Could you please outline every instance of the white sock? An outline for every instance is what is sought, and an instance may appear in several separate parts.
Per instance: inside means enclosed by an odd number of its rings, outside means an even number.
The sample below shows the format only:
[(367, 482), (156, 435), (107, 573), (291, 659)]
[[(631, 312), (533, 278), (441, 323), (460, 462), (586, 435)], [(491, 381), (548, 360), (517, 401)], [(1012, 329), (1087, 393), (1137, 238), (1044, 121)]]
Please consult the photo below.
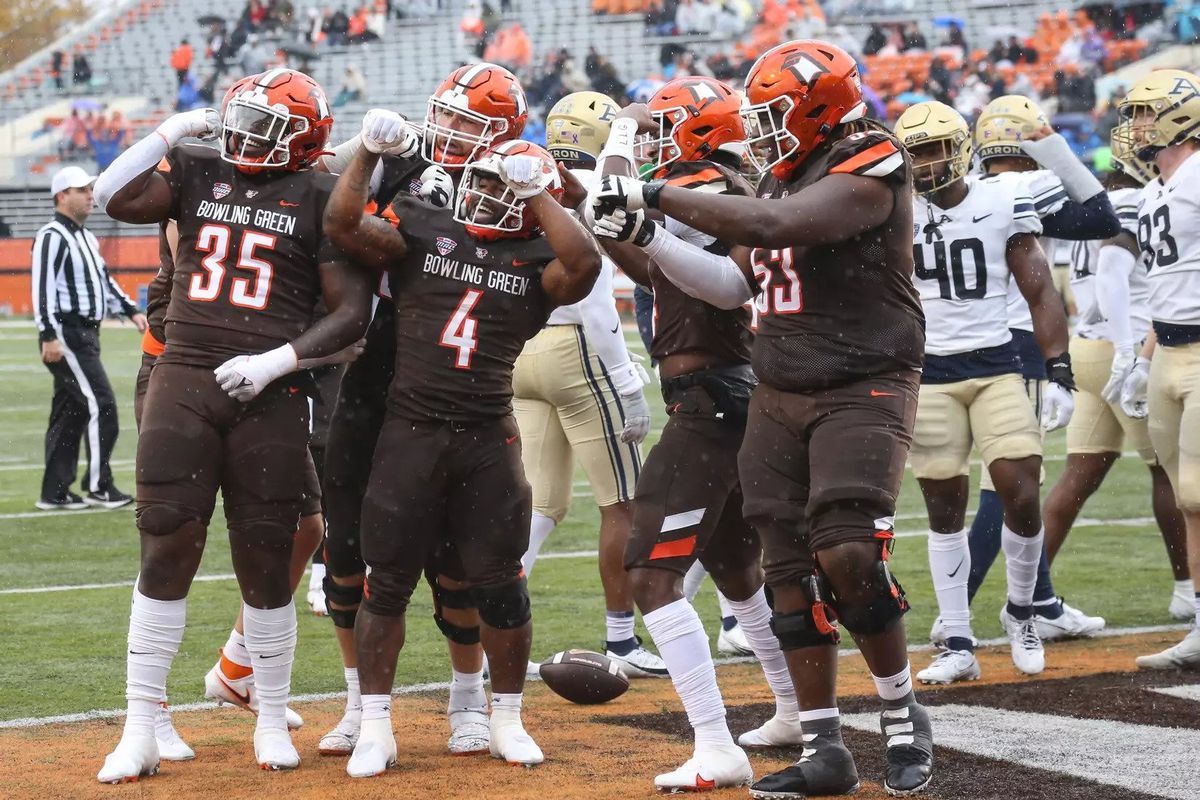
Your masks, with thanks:
[(684, 596), (689, 602), (693, 602), (696, 595), (707, 574), (706, 571), (699, 560), (696, 560), (684, 576), (682, 589)]
[(174, 658), (178, 653), (186, 622), (186, 600), (161, 601), (146, 597), (135, 587), (133, 592), (127, 643), (127, 717), (124, 731), (153, 735), (155, 716), (159, 706), (166, 696), (166, 679)]
[(361, 694), (359, 677), (357, 668), (348, 667), (344, 669), (344, 673), (347, 690), (346, 713), (361, 715), (363, 702)]
[(731, 614), (736, 617), (743, 632), (762, 668), (768, 684), (775, 696), (777, 708), (776, 716), (785, 719), (796, 719), (799, 712), (794, 686), (778, 641), (770, 627), (772, 612), (767, 602), (764, 588), (760, 587), (756, 593), (745, 601), (727, 601)]
[(732, 616), (736, 616), (730, 601), (723, 594), (718, 588), (716, 592), (721, 619), (724, 620)]
[(698, 750), (706, 745), (716, 747), (729, 747), (734, 744), (726, 722), (726, 712), (716, 680), (715, 669), (709, 650), (709, 643), (701, 622), (693, 607), (683, 598), (642, 616), (643, 621), (665, 663), (695, 733), (695, 743)]
[(1196, 617), (1195, 625), (1197, 630), (1200, 630), (1200, 591), (1194, 592), (1194, 598)]
[(968, 592), (968, 581), (971, 568), (971, 559), (966, 529), (950, 534), (944, 534), (931, 531), (927, 539), (928, 559), (939, 610), (948, 637), (972, 638)]
[(527, 579), (531, 573), (541, 548), (555, 529), (557, 523), (552, 519), (536, 512), (532, 513), (528, 548), (522, 559), (522, 566)]
[(364, 723), (374, 720), (388, 720), (390, 726), (391, 698), (390, 694), (363, 694), (362, 699), (362, 719)]
[(323, 587), (323, 581), (326, 574), (326, 565), (323, 563), (312, 563), (309, 585), (310, 591), (318, 589)]
[(635, 616), (633, 611), (613, 611), (606, 611), (606, 632), (607, 642), (615, 644), (628, 641), (634, 638)]
[(491, 717), (494, 724), (514, 723), (520, 726), (521, 720), (522, 693), (509, 694), (492, 692), (492, 712)]
[(1187, 579), (1174, 581), (1174, 592), (1181, 594), (1190, 594), (1194, 592), (1194, 586), (1191, 578)]
[(291, 675), (297, 641), (297, 621), (293, 601), (284, 606), (272, 609), (259, 609), (243, 604), (243, 615), (246, 647), (251, 654), (259, 705), (257, 723), (257, 729), (286, 730), (286, 708), (290, 690)]
[(232, 629), (226, 643), (222, 649), (222, 653), (229, 661), (243, 667), (252, 668), (252, 662), (250, 654), (246, 647), (244, 635)]
[(1034, 537), (1021, 537), (1004, 525), (1002, 529), (1002, 547), (1006, 560), (1006, 565), (1008, 600), (1014, 605), (1020, 607), (1028, 607), (1032, 605), (1038, 565), (1043, 545), (1044, 529), (1040, 530)]
[(879, 696), (886, 701), (896, 701), (904, 698), (914, 691), (911, 675), (910, 665), (906, 663), (905, 667), (895, 675), (883, 677), (873, 676)]
[(448, 713), (467, 710), (474, 711), (486, 711), (488, 703), (486, 694), (484, 690), (483, 672), (465, 673), (453, 670), (449, 694)]

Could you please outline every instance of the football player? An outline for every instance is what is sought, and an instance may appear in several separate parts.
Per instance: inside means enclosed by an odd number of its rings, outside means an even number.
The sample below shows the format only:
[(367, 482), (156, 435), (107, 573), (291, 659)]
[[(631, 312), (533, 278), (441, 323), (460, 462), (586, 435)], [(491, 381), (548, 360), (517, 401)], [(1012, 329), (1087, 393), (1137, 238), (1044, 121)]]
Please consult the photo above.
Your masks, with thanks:
[[(984, 173), (1019, 172), (1025, 177), (1046, 237), (1072, 241), (1102, 239), (1119, 234), (1120, 226), (1107, 195), (1100, 183), (1073, 153), (1064, 138), (1050, 129), (1046, 116), (1036, 104), (1021, 95), (1007, 95), (991, 101), (974, 124), (975, 151)], [(1047, 557), (1041, 557), (1034, 597), (1036, 625), (1043, 640), (1094, 634), (1105, 626), (1103, 618), (1087, 615), (1063, 603), (1053, 588)], [(991, 483), (990, 472), (982, 472), (980, 503), (968, 535), (973, 559), (968, 594), (972, 599), (1002, 547), (1003, 507)], [(1021, 358), (1022, 372), (1036, 416), (1041, 416), (1046, 379), (1040, 348), (1033, 333), (1029, 309), (1015, 283), (1009, 283), (1009, 324)], [(937, 643), (944, 643), (944, 631), (939, 620), (930, 636)]]
[(1176, 619), (1191, 619), (1194, 615), (1193, 591), (1187, 565), (1185, 528), (1168, 476), (1156, 457), (1145, 419), (1127, 416), (1120, 408), (1120, 391), (1150, 328), (1147, 280), (1137, 239), (1138, 201), (1142, 186), (1157, 179), (1154, 166), (1135, 157), (1126, 160), (1114, 159), (1114, 170), (1107, 179), (1108, 194), (1123, 227), (1122, 233), (1108, 240), (1073, 243), (1071, 284), (1081, 316), (1070, 347), (1077, 382), (1076, 409), (1067, 430), (1067, 460), (1063, 473), (1046, 498), (1043, 510), (1048, 558), (1053, 561), (1087, 499), (1098, 490), (1128, 441), (1150, 470), (1154, 514), (1165, 544), (1175, 583), (1167, 612)]
[[(348, 697), (343, 719), (321, 739), (318, 750), (324, 755), (350, 755), (359, 736), (362, 709), (354, 641), (356, 613), (363, 599), (365, 566), (361, 554), (361, 512), (378, 434), (386, 414), (387, 389), (392, 380), (396, 361), (395, 312), (386, 275), (381, 281), (363, 355), (345, 373), (327, 439), (324, 484), (328, 529), (325, 548), (327, 573), (323, 589), (343, 657)], [(363, 146), (381, 155), (370, 183), (371, 206), (379, 214), (396, 196), (408, 196), (445, 209), (454, 197), (457, 177), (482, 146), (518, 138), (528, 115), (522, 87), (507, 69), (486, 63), (456, 68), (436, 87), (417, 133), (399, 114), (374, 108), (366, 115), (361, 134), (339, 146), (323, 160), (325, 168), (339, 175)], [(487, 698), (483, 687), (483, 654), (479, 646), (479, 622), (468, 593), (446, 576), (430, 576), (436, 623), (446, 637), (453, 669), (447, 710), (451, 730), (447, 748), (456, 755), (488, 752)]]
[[(320, 228), (334, 179), (312, 169), (325, 146), (333, 120), (322, 88), (307, 75), (284, 68), (238, 80), (227, 93), (220, 116), (208, 108), (174, 116), (120, 156), (97, 183), (98, 200), (112, 218), (135, 223), (178, 220), (179, 241), (166, 328), (166, 347), (151, 371), (138, 441), (138, 524), (143, 552), (130, 618), (127, 685), (128, 711), (123, 737), (97, 776), (103, 782), (124, 782), (158, 770), (159, 753), (153, 734), (154, 716), (184, 629), (187, 590), (198, 567), (218, 489), (223, 495), (233, 563), (242, 592), (245, 644), (252, 661), (259, 706), (254, 742), (256, 762), (265, 769), (294, 769), (301, 761), (288, 733), (285, 714), (296, 641), (296, 622), (289, 562), (303, 500), (308, 434), (308, 404), (297, 383), (281, 379), (305, 360), (332, 355), (360, 338), (369, 316), (369, 274), (349, 264)], [(220, 148), (177, 143), (184, 137), (210, 134), (220, 129)], [(318, 297), (323, 297), (330, 314), (310, 326)], [(173, 168), (165, 174), (155, 168), (168, 153)]]
[(930, 518), (929, 564), (946, 638), (946, 649), (916, 677), (924, 683), (942, 684), (979, 678), (967, 593), (970, 558), (965, 521), (969, 488), (969, 457), (973, 441), (977, 445), (1004, 506), (1003, 547), (1007, 563), (1008, 609), (1005, 624), (1014, 663), (1023, 674), (1038, 674), (1044, 670), (1044, 653), (1033, 616), (1033, 589), (1043, 544), (1038, 483), (1042, 458), (1041, 432), (1020, 376), (1020, 358), (1008, 327), (1007, 298), (1010, 278), (1028, 302), (1049, 378), (1041, 422), (1049, 431), (1067, 425), (1072, 413), (1074, 383), (1069, 360), (1067, 321), (1044, 254), (1036, 239), (1042, 228), (1024, 181), (1014, 174), (967, 178), (971, 157), (971, 128), (955, 109), (930, 100), (910, 107), (899, 118), (895, 131), (912, 160), (916, 197), (914, 209), (914, 280), (926, 315), (926, 352), (911, 453), (912, 472), (920, 484)]
[[(599, 552), (600, 574), (605, 596), (606, 655), (618, 662), (629, 677), (666, 677), (667, 670), (660, 657), (643, 647), (634, 634), (634, 602), (623, 559), (632, 524), (631, 499), (642, 465), (639, 446), (650, 430), (650, 412), (642, 389), (649, 377), (627, 349), (611, 286), (615, 267), (606, 258), (599, 277), (589, 296), (579, 303), (553, 309), (544, 329), (526, 344), (513, 373), (514, 414), (522, 434), (524, 470), (534, 493), (529, 549), (522, 560), (526, 577), (530, 576), (540, 548), (567, 514), (571, 500), (575, 457), (582, 463), (600, 512)], [(577, 92), (560, 99), (546, 116), (547, 151), (582, 183), (591, 184), (597, 156), (607, 139), (610, 123), (619, 109), (610, 98), (595, 92)]]
[(494, 757), (529, 766), (543, 761), (543, 754), (521, 723), (520, 708), (532, 633), (528, 593), (520, 562), (528, 546), (532, 494), (521, 464), (520, 434), (511, 413), (512, 368), (526, 341), (540, 331), (553, 306), (580, 302), (590, 291), (602, 264), (594, 241), (559, 203), (561, 184), (554, 161), (542, 148), (518, 140), (486, 147), (464, 167), (452, 213), (399, 194), (382, 219), (363, 212), (378, 155), (370, 147), (358, 151), (339, 180), (324, 222), (328, 231), (360, 263), (388, 270), (396, 316), (397, 366), (388, 394), (388, 411), (377, 441), (370, 483), (362, 508), (361, 545), (368, 572), (355, 630), (363, 704), (361, 732), (346, 769), (353, 778), (378, 775), (397, 760), (390, 719), (390, 696), (397, 660), (404, 641), (406, 607), (425, 566), (438, 551), (450, 551), (480, 620), (480, 633), (491, 673), (490, 751)]
[(751, 399), (738, 464), (745, 516), (761, 536), (766, 581), (773, 594), (772, 626), (784, 652), (797, 694), (806, 749), (800, 762), (753, 784), (750, 795), (764, 798), (853, 792), (859, 784), (853, 758), (843, 743), (836, 697), (838, 621), (850, 630), (865, 657), (884, 705), (880, 724), (886, 744), (886, 789), (897, 794), (921, 791), (933, 773), (930, 717), (914, 698), (902, 619), (908, 605), (888, 566), (895, 506), (914, 421), (923, 351), (923, 313), (912, 280), (912, 186), (909, 168), (898, 141), (880, 125), (867, 119), (857, 67), (851, 56), (828, 42), (800, 40), (783, 43), (760, 56), (747, 75), (745, 113), (756, 135), (748, 141), (749, 153), (765, 176), (754, 198), (687, 190), (660, 180), (645, 182), (609, 176), (593, 200), (598, 213), (619, 205), (635, 218), (653, 208), (721, 241), (736, 244), (728, 256), (710, 253), (658, 230), (651, 255), (659, 266), (675, 264), (693, 296), (720, 307), (733, 307), (757, 295), (758, 331), (752, 347), (752, 363), (759, 382)]
[(1200, 505), (1200, 334), (1200, 111), (1200, 77), (1180, 70), (1156, 70), (1140, 80), (1118, 106), (1121, 121), (1114, 133), (1114, 156), (1120, 159), (1139, 158), (1153, 163), (1160, 177), (1143, 188), (1138, 211), (1138, 240), (1146, 262), (1152, 335), (1124, 381), (1121, 406), (1133, 414), (1145, 414), (1148, 400), (1150, 438), (1159, 459), (1167, 473), (1186, 524), (1188, 561), (1193, 583), (1196, 624), (1180, 643), (1154, 655), (1138, 657), (1137, 666), (1146, 669), (1200, 668)]
[[(669, 419), (638, 483), (634, 507), (634, 533), (624, 557), (647, 628), (662, 653), (695, 734), (695, 753), (682, 767), (655, 778), (658, 790), (679, 791), (748, 784), (754, 777), (745, 752), (734, 743), (725, 720), (725, 711), (702, 622), (683, 591), (683, 578), (697, 560), (704, 565), (728, 600), (758, 658), (776, 698), (777, 713), (768, 723), (739, 737), (738, 744), (761, 747), (802, 744), (799, 711), (785, 660), (770, 627), (771, 612), (765, 594), (758, 536), (743, 518), (736, 455), (744, 436), (747, 407), (756, 381), (751, 365), (750, 313), (743, 302), (750, 285), (732, 294), (730, 303), (717, 307), (689, 295), (687, 274), (679, 287), (672, 282), (672, 262), (659, 263), (652, 255), (661, 223), (617, 208), (598, 218), (594, 229), (607, 251), (636, 282), (653, 287), (656, 325), (650, 351), (659, 368)], [(751, 197), (754, 189), (738, 173), (745, 136), (739, 97), (726, 85), (711, 78), (680, 78), (663, 85), (645, 106), (632, 105), (620, 111), (604, 157), (604, 174), (631, 176), (635, 169), (633, 138), (638, 129), (654, 132), (638, 146), (653, 167), (652, 177), (691, 191)], [(660, 230), (709, 253), (726, 257), (732, 245), (666, 216)]]

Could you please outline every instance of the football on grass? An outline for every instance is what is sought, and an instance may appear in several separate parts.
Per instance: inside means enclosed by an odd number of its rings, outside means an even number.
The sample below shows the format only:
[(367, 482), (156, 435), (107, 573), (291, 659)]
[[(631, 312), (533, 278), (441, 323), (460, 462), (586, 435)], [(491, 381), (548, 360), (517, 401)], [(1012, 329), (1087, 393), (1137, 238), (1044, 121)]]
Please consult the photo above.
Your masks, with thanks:
[(596, 704), (608, 702), (624, 694), (629, 686), (629, 679), (616, 663), (600, 653), (578, 649), (573, 649), (556, 653), (541, 664), (539, 672), (542, 679), (551, 690), (568, 701), (578, 704)]

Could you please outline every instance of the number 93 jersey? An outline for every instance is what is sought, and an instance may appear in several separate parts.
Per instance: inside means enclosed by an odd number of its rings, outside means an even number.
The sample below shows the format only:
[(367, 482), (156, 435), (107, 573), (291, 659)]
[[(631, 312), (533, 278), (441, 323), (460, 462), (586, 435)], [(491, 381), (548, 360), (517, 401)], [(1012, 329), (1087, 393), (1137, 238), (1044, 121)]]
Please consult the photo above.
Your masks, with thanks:
[(965, 179), (968, 189), (967, 198), (951, 209), (940, 208), (921, 195), (914, 200), (914, 280), (924, 311), (926, 322), (926, 354), (941, 356), (954, 355), (1002, 345), (1012, 340), (1008, 322), (1007, 302), (1010, 277), (1006, 251), (1009, 239), (1021, 233), (1041, 234), (1041, 222), (1025, 184), (1015, 172), (990, 176), (970, 176)]
[(1145, 257), (1150, 295), (1150, 314), (1155, 323), (1166, 323), (1170, 325), (1200, 326), (1200, 154), (1192, 154), (1164, 184), (1160, 179), (1147, 184), (1143, 189), (1138, 215), (1138, 240)]

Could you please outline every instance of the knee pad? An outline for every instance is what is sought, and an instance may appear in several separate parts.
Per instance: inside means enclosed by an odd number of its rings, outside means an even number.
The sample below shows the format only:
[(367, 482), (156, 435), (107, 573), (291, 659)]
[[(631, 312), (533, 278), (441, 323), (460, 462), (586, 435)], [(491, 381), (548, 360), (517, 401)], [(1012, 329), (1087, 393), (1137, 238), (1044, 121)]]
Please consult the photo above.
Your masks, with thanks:
[(835, 599), (839, 617), (847, 629), (858, 635), (871, 635), (883, 632), (908, 611), (909, 607), (903, 588), (891, 573), (887, 563), (888, 551), (885, 546), (874, 566), (867, 583), (862, 592), (853, 599)]
[(456, 609), (475, 609), (475, 604), (469, 589), (453, 589), (442, 586), (437, 582), (435, 577), (431, 577), (430, 582), (433, 591), (434, 619), (437, 626), (445, 638), (458, 644), (473, 645), (480, 643), (481, 639), (479, 626), (462, 627), (444, 618), (442, 612), (443, 608)]
[(805, 579), (802, 586), (811, 606), (806, 610), (784, 614), (773, 611), (770, 626), (784, 651), (816, 646), (837, 645), (840, 641), (836, 614), (828, 599), (829, 594), (822, 578), (815, 574)]
[(136, 515), (136, 523), (139, 531), (145, 534), (155, 536), (166, 536), (174, 533), (187, 524), (193, 522), (205, 524), (197, 515), (182, 508), (161, 503), (148, 503), (137, 508)]
[[(354, 585), (343, 585), (336, 582), (328, 572), (324, 577), (322, 586), (326, 600), (326, 606), (328, 614), (336, 627), (346, 629), (354, 628), (358, 608), (363, 600), (363, 585), (360, 581)], [(333, 608), (334, 603), (344, 608)]]
[(404, 575), (374, 568), (363, 582), (363, 606), (373, 613), (382, 616), (396, 617), (404, 615), (415, 587), (413, 582)]
[(498, 629), (514, 629), (525, 625), (531, 618), (530, 603), (526, 580), (522, 578), (499, 585), (471, 588), (470, 595), (479, 611), (481, 620), (490, 627)]

